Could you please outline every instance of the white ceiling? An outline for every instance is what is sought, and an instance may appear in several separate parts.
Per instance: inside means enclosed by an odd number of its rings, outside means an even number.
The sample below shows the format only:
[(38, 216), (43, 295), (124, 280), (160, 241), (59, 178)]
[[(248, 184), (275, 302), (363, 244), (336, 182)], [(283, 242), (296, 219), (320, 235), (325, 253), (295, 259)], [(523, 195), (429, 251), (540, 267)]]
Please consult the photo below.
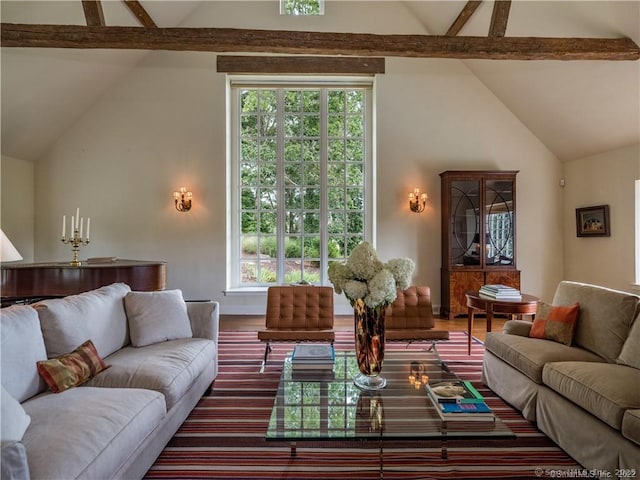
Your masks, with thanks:
[[(1, 154), (35, 162), (72, 125), (89, 109), (106, 90), (135, 66), (149, 52), (131, 50), (29, 49), (1, 48)], [(6, 23), (86, 24), (81, 0), (59, 1), (2, 1), (0, 3), (0, 19)], [(202, 2), (178, 1), (143, 1), (142, 4), (159, 27), (177, 26)], [(107, 0), (102, 2), (106, 25), (139, 26), (138, 22), (121, 1)]]
[[(567, 161), (640, 142), (640, 61), (497, 61), (475, 60), (465, 62), (476, 75), (560, 160)], [(640, 45), (640, 1), (534, 1), (514, 0), (511, 7), (506, 32), (507, 36), (630, 38)], [(455, 19), (465, 2), (428, 2), (408, 1), (408, 6), (419, 18), (431, 34), (444, 34)], [(494, 2), (483, 2), (459, 35), (487, 36)]]
[[(563, 162), (640, 142), (640, 61), (536, 61), (474, 60), (464, 64)], [(27, 160), (37, 160), (108, 88), (142, 59), (146, 52), (132, 51), (37, 49), (3, 48), (1, 77), (2, 113), (2, 154)], [(589, 0), (545, 1), (514, 0), (512, 4), (506, 34), (510, 36), (599, 37), (629, 37), (640, 45), (640, 1), (593, 1)], [(4, 1), (0, 2), (1, 22), (19, 23), (85, 24), (80, 0), (64, 1)], [(398, 2), (399, 8), (408, 8), (424, 27), (427, 34), (443, 35), (467, 1), (410, 1)], [(189, 22), (199, 21), (188, 16), (203, 2), (142, 0), (142, 4), (159, 27), (192, 26)], [(487, 36), (493, 3), (485, 0), (459, 35)], [(134, 17), (119, 0), (102, 1), (107, 25), (138, 25)]]

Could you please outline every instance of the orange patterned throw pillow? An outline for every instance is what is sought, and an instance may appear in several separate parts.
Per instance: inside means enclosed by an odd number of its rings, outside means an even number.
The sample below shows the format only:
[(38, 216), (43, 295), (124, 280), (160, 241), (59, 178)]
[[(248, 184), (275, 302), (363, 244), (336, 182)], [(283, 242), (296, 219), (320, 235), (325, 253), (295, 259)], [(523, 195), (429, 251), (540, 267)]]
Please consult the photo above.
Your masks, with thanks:
[(40, 375), (47, 384), (52, 392), (57, 393), (82, 384), (108, 367), (98, 353), (92, 341), (88, 340), (74, 351), (49, 360), (37, 362), (37, 368)]
[(538, 302), (536, 314), (529, 336), (535, 338), (547, 339), (570, 346), (573, 340), (574, 333), (579, 314), (579, 303), (569, 306), (553, 306), (542, 302)]

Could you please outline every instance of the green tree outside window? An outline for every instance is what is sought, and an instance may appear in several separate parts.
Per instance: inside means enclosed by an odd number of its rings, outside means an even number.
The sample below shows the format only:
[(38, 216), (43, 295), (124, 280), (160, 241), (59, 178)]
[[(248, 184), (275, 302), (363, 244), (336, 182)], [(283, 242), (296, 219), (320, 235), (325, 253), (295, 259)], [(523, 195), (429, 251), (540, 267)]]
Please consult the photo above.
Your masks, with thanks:
[(324, 15), (324, 0), (280, 0), (280, 13), (287, 15)]

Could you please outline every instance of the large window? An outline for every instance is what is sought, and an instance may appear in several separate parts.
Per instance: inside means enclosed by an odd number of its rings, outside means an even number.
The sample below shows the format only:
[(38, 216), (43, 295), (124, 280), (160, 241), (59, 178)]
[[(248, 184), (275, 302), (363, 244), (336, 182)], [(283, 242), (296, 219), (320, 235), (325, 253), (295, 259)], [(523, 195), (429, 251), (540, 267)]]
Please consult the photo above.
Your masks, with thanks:
[(324, 0), (280, 0), (280, 13), (284, 15), (300, 15), (304, 16), (315, 15), (324, 15)]
[(370, 236), (372, 195), (371, 140), (371, 83), (298, 83), (285, 85), (276, 83), (251, 83), (237, 79), (231, 79), (232, 165), (232, 245), (229, 262), (231, 287), (265, 286), (269, 284), (303, 282), (324, 285), (329, 261), (336, 260), (343, 261), (357, 244)]

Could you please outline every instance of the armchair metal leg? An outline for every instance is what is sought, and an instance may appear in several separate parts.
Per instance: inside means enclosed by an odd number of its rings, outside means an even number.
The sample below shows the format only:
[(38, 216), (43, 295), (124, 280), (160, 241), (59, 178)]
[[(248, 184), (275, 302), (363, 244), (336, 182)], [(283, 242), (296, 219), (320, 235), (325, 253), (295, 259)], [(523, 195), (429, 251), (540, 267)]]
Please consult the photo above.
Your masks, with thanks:
[(272, 350), (269, 343), (267, 342), (265, 349), (264, 357), (260, 368), (259, 373), (263, 374), (266, 366), (266, 364), (268, 355)]

